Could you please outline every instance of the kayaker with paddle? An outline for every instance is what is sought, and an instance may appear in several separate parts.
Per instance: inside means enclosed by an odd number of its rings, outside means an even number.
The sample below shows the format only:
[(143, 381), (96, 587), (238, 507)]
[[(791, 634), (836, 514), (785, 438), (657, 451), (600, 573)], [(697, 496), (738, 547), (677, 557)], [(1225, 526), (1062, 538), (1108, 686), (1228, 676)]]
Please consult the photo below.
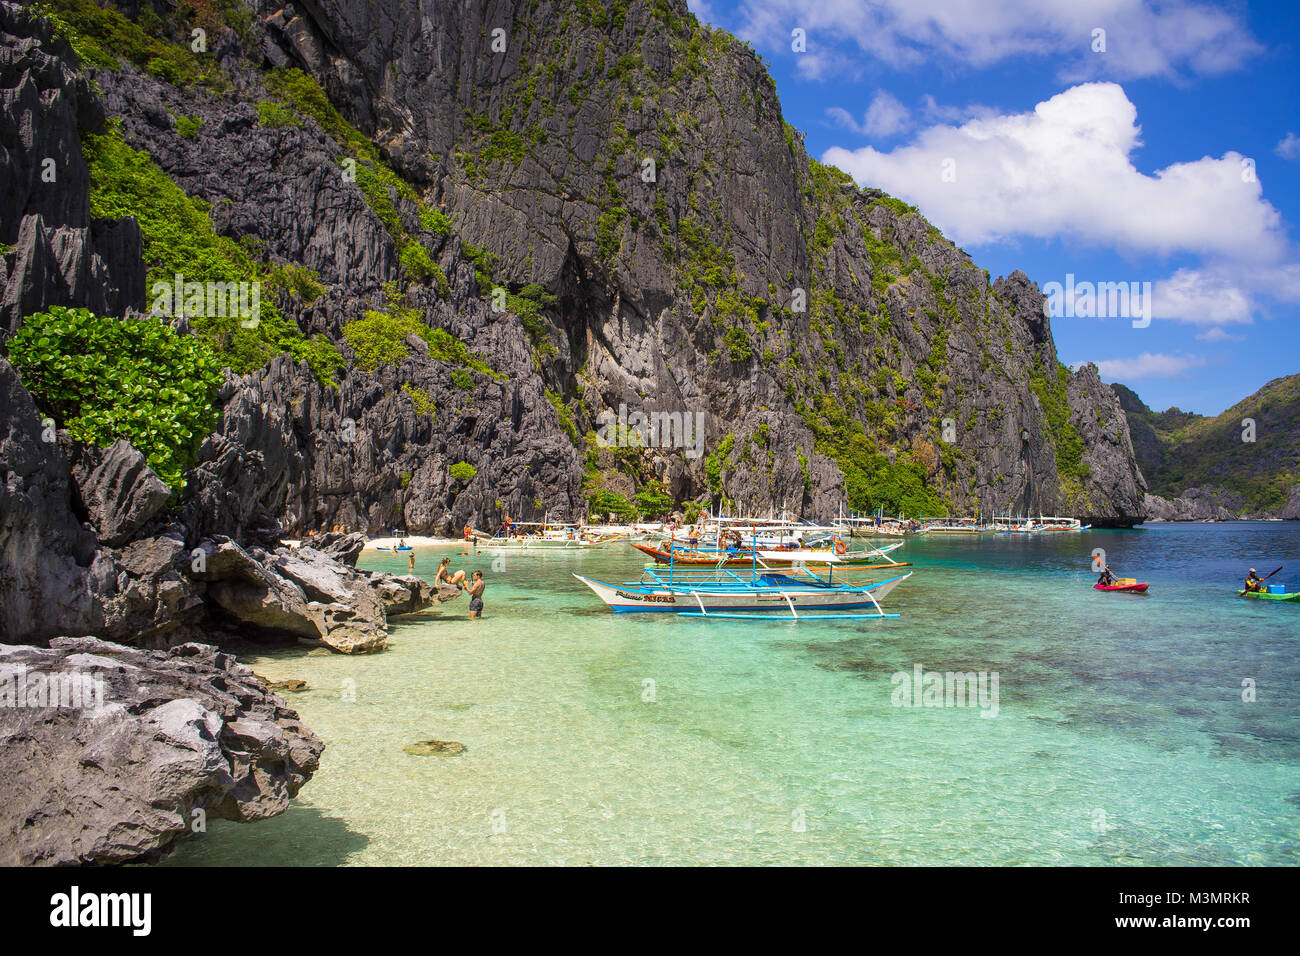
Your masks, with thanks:
[(1108, 565), (1106, 565), (1103, 570), (1098, 580), (1097, 584), (1104, 587), (1109, 587), (1114, 585), (1115, 581), (1114, 577)]

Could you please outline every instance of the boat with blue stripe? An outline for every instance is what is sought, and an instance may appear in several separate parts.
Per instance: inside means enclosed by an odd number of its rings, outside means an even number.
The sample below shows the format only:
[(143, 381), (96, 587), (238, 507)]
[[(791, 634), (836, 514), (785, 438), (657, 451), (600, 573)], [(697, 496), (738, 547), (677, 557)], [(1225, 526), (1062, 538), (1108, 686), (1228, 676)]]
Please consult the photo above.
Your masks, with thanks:
[[(738, 573), (726, 567), (711, 572), (695, 571), (678, 572), (652, 567), (646, 569), (639, 581), (615, 584), (573, 574), (616, 613), (647, 612), (671, 612), (690, 617), (763, 619), (792, 621), (814, 619), (896, 618), (900, 615), (885, 613), (879, 602), (910, 576), (910, 572), (863, 584), (834, 583), (829, 570), (824, 577), (808, 568), (754, 568), (748, 573)], [(874, 607), (874, 613), (854, 614), (816, 612), (841, 612)]]

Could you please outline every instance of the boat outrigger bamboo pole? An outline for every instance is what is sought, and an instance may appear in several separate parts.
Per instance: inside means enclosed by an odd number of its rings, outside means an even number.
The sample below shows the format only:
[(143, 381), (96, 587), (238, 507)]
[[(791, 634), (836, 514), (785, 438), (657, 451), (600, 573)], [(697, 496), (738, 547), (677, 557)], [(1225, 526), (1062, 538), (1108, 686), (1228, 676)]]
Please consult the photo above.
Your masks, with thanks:
[(670, 528), (669, 568), (669, 585), (671, 588), (673, 575), (674, 552), (675, 528)]

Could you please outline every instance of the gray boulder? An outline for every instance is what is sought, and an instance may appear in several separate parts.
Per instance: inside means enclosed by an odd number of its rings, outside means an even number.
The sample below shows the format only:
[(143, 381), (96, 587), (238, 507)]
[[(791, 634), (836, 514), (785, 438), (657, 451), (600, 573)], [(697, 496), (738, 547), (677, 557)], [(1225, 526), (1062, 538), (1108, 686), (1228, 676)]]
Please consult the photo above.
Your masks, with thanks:
[[(175, 840), (213, 819), (253, 822), (280, 814), (316, 770), (324, 745), (251, 670), (208, 645), (186, 644), (165, 652), (139, 650), (90, 638), (55, 638), (49, 648), (0, 646), (0, 729), (0, 866), (105, 864), (155, 860), (170, 849)], [(48, 692), (59, 688), (57, 705)], [(20, 688), (26, 699), (15, 707)]]

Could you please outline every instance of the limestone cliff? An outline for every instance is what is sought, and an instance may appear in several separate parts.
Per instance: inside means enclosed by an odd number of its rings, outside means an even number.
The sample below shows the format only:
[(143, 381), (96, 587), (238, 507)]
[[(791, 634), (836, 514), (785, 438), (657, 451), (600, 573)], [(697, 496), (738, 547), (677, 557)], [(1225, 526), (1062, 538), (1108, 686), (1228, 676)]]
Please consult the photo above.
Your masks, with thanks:
[[(771, 77), (746, 45), (698, 23), (680, 0), (635, 3), (330, 1), (222, 5), (200, 66), (158, 67), (161, 57), (122, 51), (114, 69), (102, 67), (91, 0), (55, 0), (85, 64), (53, 41), (12, 43), (15, 77), (35, 47), (92, 79), (105, 117), (188, 194), (204, 202), (216, 233), (239, 240), (265, 260), (314, 269), (324, 290), (310, 298), (281, 294), (277, 306), (302, 333), (328, 335), (350, 362), (334, 384), (280, 359), (221, 392), (223, 418), (203, 450), (181, 510), (191, 536), (271, 528), (441, 531), (552, 512), (569, 515), (649, 489), (655, 498), (826, 516), (840, 506), (1065, 513), (1102, 525), (1140, 521), (1144, 488), (1118, 401), (1090, 367), (1071, 374), (1058, 364), (1040, 290), (1021, 272), (994, 282), (913, 209), (810, 159), (782, 115)], [(411, 314), (465, 344), (476, 371), (415, 335), (402, 355), (368, 371), (346, 332), (368, 309)], [(8, 276), (31, 276), (37, 259), (66, 276), (65, 259), (36, 250), (41, 228), (90, 228), (80, 205), (47, 211), (20, 189), (0, 212)], [(608, 448), (595, 441), (603, 412), (620, 408), (703, 415), (703, 455), (680, 447)], [(122, 5), (137, 27), (182, 56), (190, 22), (146, 3)], [(101, 261), (107, 285), (142, 309), (140, 277), (85, 238), (79, 262)], [(67, 130), (89, 94), (74, 71), (58, 80), (76, 104), (34, 118)], [(451, 479), (450, 465), (472, 465), (473, 478)], [(130, 230), (130, 217), (97, 228)]]

